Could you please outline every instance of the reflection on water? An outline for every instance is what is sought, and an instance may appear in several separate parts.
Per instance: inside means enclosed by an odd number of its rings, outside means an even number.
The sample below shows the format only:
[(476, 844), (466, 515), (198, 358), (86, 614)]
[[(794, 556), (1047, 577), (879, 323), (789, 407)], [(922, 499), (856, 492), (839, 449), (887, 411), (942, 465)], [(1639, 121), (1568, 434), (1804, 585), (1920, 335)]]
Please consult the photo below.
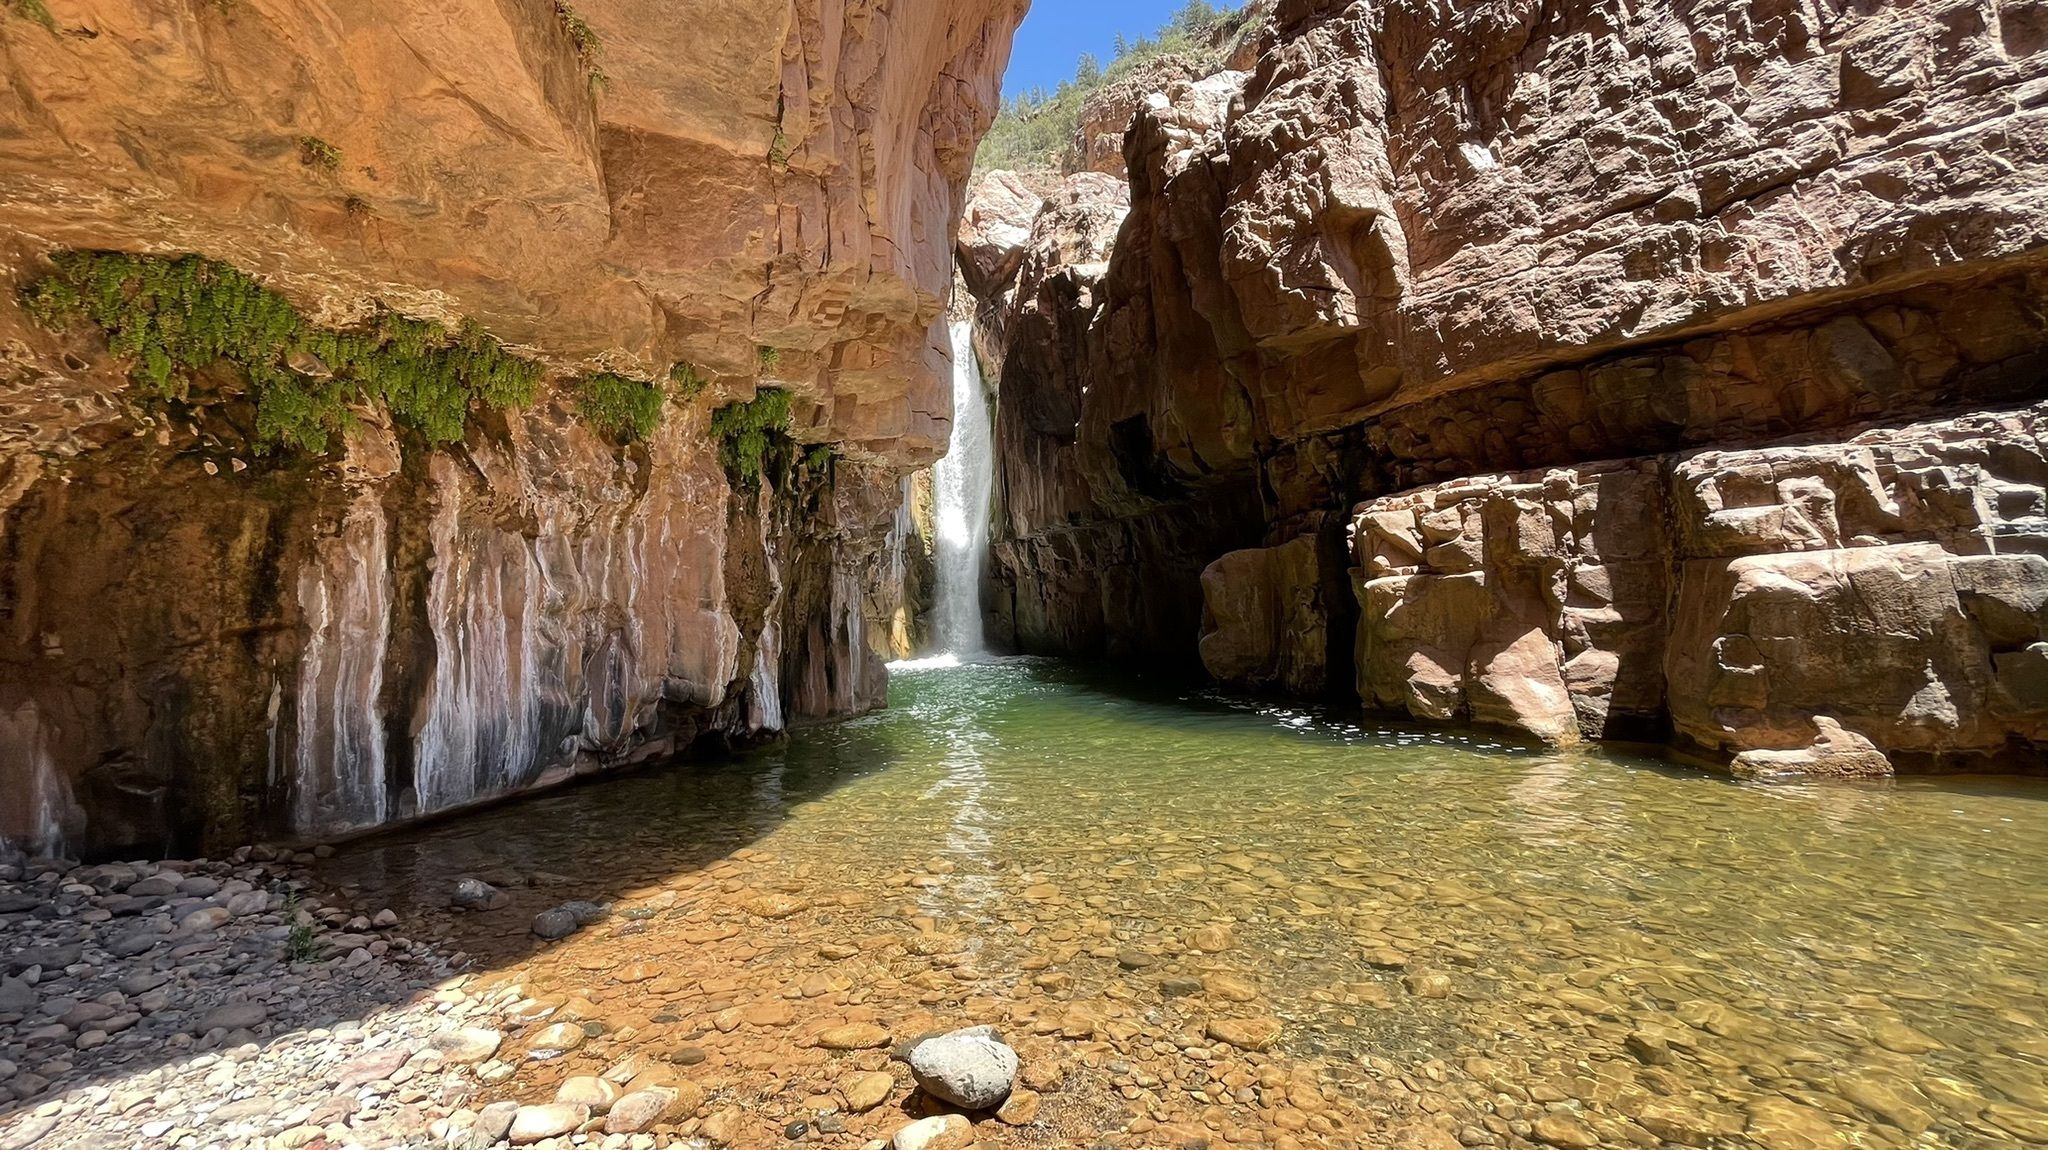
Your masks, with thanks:
[[(438, 905), (458, 874), (549, 875), (548, 896), (642, 899), (685, 874), (717, 877), (687, 892), (671, 931), (727, 920), (747, 923), (748, 970), (770, 980), (811, 961), (824, 938), (870, 939), (849, 975), (866, 1006), (953, 1022), (970, 1006), (1050, 1042), (1077, 1033), (1104, 1049), (1102, 1096), (1064, 1122), (1143, 1130), (1195, 1123), (1340, 1145), (1399, 1111), (1427, 1117), (1469, 1145), (1573, 1144), (1580, 1134), (1614, 1144), (1990, 1146), (2048, 1139), (2048, 793), (2033, 784), (1972, 781), (1865, 786), (1747, 786), (1612, 753), (1544, 751), (1477, 737), (1360, 725), (1230, 700), (1157, 698), (1102, 688), (1057, 665), (1009, 661), (899, 672), (891, 712), (798, 736), (781, 752), (616, 780), (442, 827), (371, 841), (336, 859), (336, 874)], [(1203, 1020), (1235, 1015), (1285, 1024), (1271, 1058), (1238, 1054), (1203, 1038)], [(590, 968), (617, 939), (594, 933), (519, 970), (534, 985)], [(782, 891), (831, 911), (761, 923), (733, 905), (754, 890)], [(1321, 1126), (1294, 1124), (1271, 1067), (1322, 1083)], [(636, 957), (666, 953), (665, 918), (642, 917), (627, 945)], [(470, 949), (504, 963), (520, 956), (470, 923)], [(1221, 973), (1257, 991), (1245, 1002), (1194, 981)], [(968, 956), (916, 943), (910, 931), (957, 937)], [(623, 992), (607, 1005), (651, 1015), (644, 992)], [(1218, 953), (1189, 939), (1220, 926), (1230, 943)], [(676, 944), (675, 964), (719, 956)]]

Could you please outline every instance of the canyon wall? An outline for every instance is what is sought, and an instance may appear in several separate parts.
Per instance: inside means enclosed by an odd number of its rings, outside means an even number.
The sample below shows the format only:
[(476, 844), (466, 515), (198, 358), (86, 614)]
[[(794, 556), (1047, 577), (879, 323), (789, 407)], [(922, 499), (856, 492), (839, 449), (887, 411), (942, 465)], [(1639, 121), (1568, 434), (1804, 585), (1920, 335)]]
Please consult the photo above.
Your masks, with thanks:
[[(899, 612), (904, 476), (943, 452), (950, 420), (945, 306), (954, 275), (949, 251), (975, 146), (990, 122), (1022, 0), (910, 0), (885, 7), (814, 0), (674, 4), (639, 0), (314, 1), (48, 0), (46, 23), (19, 4), (0, 13), (0, 260), (14, 289), (40, 282), (60, 251), (193, 253), (249, 273), (323, 327), (347, 332), (390, 312), (496, 337), (545, 376), (533, 401), (497, 411), (473, 405), (453, 442), (437, 442), (374, 403), (356, 402), (325, 452), (264, 443), (250, 381), (216, 364), (158, 395), (130, 380), (146, 370), (90, 325), (33, 323), (10, 289), (0, 309), (0, 838), (35, 849), (107, 852), (209, 849), (259, 836), (331, 837), (714, 741), (725, 744), (880, 705)], [(585, 418), (576, 382), (599, 371), (664, 390), (657, 425), (622, 442)], [(772, 391), (790, 401), (761, 476), (735, 472), (717, 415)], [(318, 383), (329, 366), (298, 356), (263, 368)]]
[[(1749, 772), (2042, 765), (2048, 538), (2038, 411), (2048, 375), (2048, 8), (2031, 0), (1886, 4), (1281, 0), (1249, 70), (1170, 80), (1141, 104), (1123, 140), (1129, 204), (1075, 177), (1036, 214), (1017, 277), (985, 295), (1002, 314), (1002, 522), (992, 614), (1018, 649), (1199, 658), (1214, 678), (1245, 688), (1354, 701), (1407, 717), (1500, 724), (1552, 740), (1667, 737)], [(1114, 238), (1076, 246), (1076, 199), (1115, 207)]]

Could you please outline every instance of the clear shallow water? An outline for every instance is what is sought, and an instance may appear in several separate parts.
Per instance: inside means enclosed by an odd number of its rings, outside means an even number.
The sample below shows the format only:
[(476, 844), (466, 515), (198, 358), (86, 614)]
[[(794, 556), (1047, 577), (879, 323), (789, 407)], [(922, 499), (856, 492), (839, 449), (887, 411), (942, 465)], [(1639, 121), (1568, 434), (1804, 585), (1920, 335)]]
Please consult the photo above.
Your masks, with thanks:
[[(523, 918), (501, 933), (460, 919), (470, 947), (535, 986), (572, 982), (613, 957), (733, 965), (710, 1006), (781, 991), (831, 938), (868, 940), (834, 1003), (878, 1011), (883, 1022), (999, 1020), (1056, 1045), (1039, 1056), (1085, 1059), (1050, 1118), (1074, 1137), (1191, 1125), (1343, 1146), (1400, 1121), (1430, 1121), (1476, 1145), (1569, 1144), (1581, 1132), (1608, 1144), (1996, 1146), (2048, 1139), (2048, 791), (2034, 784), (1960, 781), (1869, 786), (1741, 785), (1641, 758), (1533, 749), (1467, 736), (1348, 724), (1256, 705), (1107, 689), (1060, 665), (1007, 661), (899, 672), (890, 712), (797, 736), (786, 749), (740, 761), (613, 780), (448, 825), (363, 844), (334, 861), (334, 876), (437, 905), (461, 873), (545, 875), (543, 898), (599, 897), (647, 907), (623, 933), (583, 935), (540, 959), (524, 954)], [(1273, 1050), (1249, 1055), (1210, 1037), (1215, 1018), (1278, 1020)], [(1297, 1123), (1278, 1074), (1320, 1084), (1322, 1129)], [(598, 1002), (645, 1017), (662, 991), (624, 989)], [(804, 912), (766, 919), (745, 909), (764, 890), (798, 902)], [(704, 925), (741, 923), (737, 956), (706, 949)], [(690, 994), (678, 990), (669, 1014), (687, 1029)], [(1226, 1082), (1232, 1070), (1262, 1081), (1249, 1095)], [(650, 899), (662, 886), (685, 889), (682, 903)]]

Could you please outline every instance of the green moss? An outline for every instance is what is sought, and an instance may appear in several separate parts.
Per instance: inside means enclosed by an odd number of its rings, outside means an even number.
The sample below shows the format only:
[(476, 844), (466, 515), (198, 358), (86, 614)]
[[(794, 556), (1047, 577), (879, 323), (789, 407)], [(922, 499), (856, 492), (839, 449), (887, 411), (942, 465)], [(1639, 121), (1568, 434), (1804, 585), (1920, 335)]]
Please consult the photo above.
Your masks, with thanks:
[(829, 474), (836, 454), (829, 445), (814, 445), (806, 452), (803, 462), (805, 468), (814, 476), (822, 477)]
[(779, 389), (762, 389), (752, 402), (727, 405), (714, 412), (711, 423), (712, 434), (720, 441), (721, 459), (730, 481), (736, 488), (749, 489), (758, 487), (767, 465), (773, 457), (786, 457), (790, 448), (787, 432), (791, 421), (790, 393)]
[(342, 154), (334, 145), (316, 136), (306, 135), (299, 138), (301, 163), (331, 175), (339, 172), (342, 162)]
[(8, 9), (16, 16), (37, 22), (53, 33), (58, 30), (56, 21), (43, 0), (7, 0)]
[(700, 396), (709, 386), (709, 381), (704, 379), (690, 363), (678, 362), (672, 366), (669, 376), (669, 380), (672, 391), (681, 402), (690, 403)]
[(608, 86), (609, 79), (602, 67), (603, 46), (601, 40), (585, 19), (571, 6), (563, 0), (556, 0), (555, 9), (558, 20), (573, 44), (593, 88), (602, 89)]
[(638, 380), (611, 373), (605, 373), (587, 377), (581, 384), (578, 405), (579, 413), (596, 431), (623, 441), (644, 440), (650, 438), (659, 425), (667, 402), (666, 390), (657, 382)]
[(192, 374), (221, 362), (241, 370), (258, 413), (253, 448), (262, 452), (279, 446), (322, 454), (349, 422), (351, 404), (376, 401), (434, 444), (461, 441), (472, 409), (525, 406), (536, 398), (544, 374), (540, 364), (514, 356), (473, 322), (453, 334), (437, 323), (386, 313), (362, 329), (336, 330), (314, 327), (284, 298), (231, 266), (195, 256), (165, 257), (106, 252), (63, 252), (51, 257), (57, 271), (28, 287), (23, 303), (36, 321), (54, 330), (76, 320), (89, 321), (106, 335), (111, 352), (133, 361), (130, 375), (138, 389), (156, 400), (189, 401)]
[(779, 367), (781, 360), (781, 351), (777, 348), (763, 345), (757, 347), (757, 359), (760, 370), (764, 371), (772, 371)]

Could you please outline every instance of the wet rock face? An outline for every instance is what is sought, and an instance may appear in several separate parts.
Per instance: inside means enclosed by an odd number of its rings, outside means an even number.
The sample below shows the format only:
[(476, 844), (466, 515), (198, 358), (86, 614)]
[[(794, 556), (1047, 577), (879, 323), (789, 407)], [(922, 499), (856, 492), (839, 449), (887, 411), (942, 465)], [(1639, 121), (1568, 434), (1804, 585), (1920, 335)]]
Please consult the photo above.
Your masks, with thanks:
[[(886, 568), (903, 474), (944, 450), (950, 391), (941, 316), (952, 281), (950, 246), (975, 143), (991, 118), (1020, 2), (912, 3), (878, 13), (798, 0), (713, 6), (678, 51), (672, 11), (636, 0), (584, 0), (573, 7), (589, 38), (553, 4), (174, 5), (140, 1), (54, 8), (58, 30), (0, 12), (11, 101), (0, 102), (0, 258), (10, 282), (0, 301), (0, 540), (6, 633), (0, 643), (0, 840), (88, 852), (216, 847), (259, 835), (336, 835), (722, 739), (742, 739), (879, 705), (886, 676), (869, 643), (896, 608)], [(87, 332), (48, 333), (27, 320), (13, 293), (61, 248), (196, 252), (255, 273), (318, 323), (342, 327), (380, 306), (449, 323), (469, 319), (551, 368), (539, 402), (479, 417), (462, 444), (433, 449), (369, 409), (330, 458), (252, 454), (247, 406), (139, 404), (123, 363)], [(675, 362), (692, 365), (707, 387), (670, 405), (657, 433), (625, 448), (589, 431), (564, 380), (599, 367), (659, 380)], [(790, 392), (794, 447), (831, 450), (759, 487), (728, 479), (709, 415), (765, 386)], [(234, 395), (238, 382), (210, 370), (195, 391)]]
[[(1665, 732), (1729, 756), (1752, 750), (1853, 760), (1860, 739), (1901, 765), (1994, 753), (2016, 738), (2020, 761), (2035, 753), (1998, 691), (2039, 691), (2027, 627), (1982, 624), (1934, 587), (1952, 564), (1986, 555), (2024, 566), (2045, 532), (2028, 511), (1943, 533), (1876, 520), (1843, 495), (1838, 537), (1802, 523), (1810, 499), (1791, 489), (1705, 511), (1690, 503), (1681, 454), (1809, 438), (1811, 455), (1850, 457), (1871, 425), (1946, 443), (1943, 419), (2037, 403), (2048, 386), (2048, 325), (2042, 307), (2048, 137), (2026, 107), (2048, 76), (2048, 47), (2025, 12), (1923, 0), (1838, 20), (1796, 6), (1305, 0), (1277, 5), (1274, 35), (1244, 72), (1168, 84), (1139, 104), (1122, 139), (1131, 203), (1110, 255), (1022, 271), (1007, 320), (1001, 440), (1010, 532), (997, 546), (998, 604), (1025, 649), (1180, 654), (1190, 643), (1102, 609), (1089, 574), (1093, 552), (1136, 602), (1200, 602), (1199, 643), (1212, 674), (1245, 687), (1303, 692), (1318, 661), (1372, 705), (1424, 717), (1499, 722), (1560, 740)], [(1844, 622), (1850, 587), (1878, 587), (1913, 623), (1895, 633), (1935, 644), (1932, 662), (1877, 642), (1871, 668), (1849, 669), (1821, 642), (1795, 674), (1791, 654), (1738, 655), (1738, 635), (1883, 632)], [(1357, 569), (1351, 595), (1307, 597), (1306, 544), (1351, 531)], [(2030, 486), (2028, 466), (1987, 448), (2003, 484)], [(2004, 586), (2032, 587), (2041, 574), (2000, 569)], [(1840, 739), (1815, 723), (1815, 712), (1839, 717)], [(1810, 591), (1779, 602), (1784, 582)]]

